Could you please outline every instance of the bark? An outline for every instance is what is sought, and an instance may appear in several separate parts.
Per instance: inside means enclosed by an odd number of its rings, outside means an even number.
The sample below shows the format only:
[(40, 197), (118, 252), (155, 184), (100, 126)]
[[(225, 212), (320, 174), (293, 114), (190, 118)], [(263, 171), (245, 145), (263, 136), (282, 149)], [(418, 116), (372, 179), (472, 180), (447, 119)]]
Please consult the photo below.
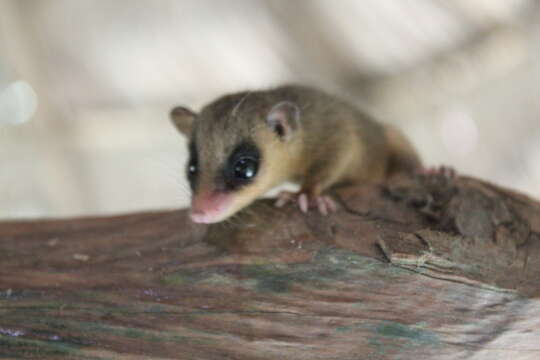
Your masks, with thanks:
[(540, 204), (520, 194), (471, 178), (430, 177), (398, 178), (384, 184), (343, 189), (335, 194), (341, 205), (338, 212), (325, 218), (315, 213), (304, 215), (292, 206), (281, 209), (274, 208), (269, 200), (260, 200), (232, 220), (207, 227), (190, 223), (185, 210), (155, 212), (109, 217), (0, 223), (0, 358), (71, 359), (381, 359), (540, 359)]

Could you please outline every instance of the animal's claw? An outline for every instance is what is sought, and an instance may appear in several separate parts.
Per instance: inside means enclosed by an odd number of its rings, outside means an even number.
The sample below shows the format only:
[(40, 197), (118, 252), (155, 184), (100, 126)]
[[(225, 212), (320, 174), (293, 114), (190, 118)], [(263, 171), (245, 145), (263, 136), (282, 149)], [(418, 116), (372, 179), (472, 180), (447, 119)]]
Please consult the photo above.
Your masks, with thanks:
[(337, 211), (337, 205), (333, 199), (329, 196), (314, 196), (309, 197), (307, 193), (302, 192), (296, 193), (287, 191), (283, 191), (279, 193), (275, 204), (276, 207), (280, 207), (284, 206), (288, 202), (296, 201), (299, 207), (302, 212), (307, 213), (310, 208), (316, 207), (321, 214), (325, 216), (329, 214)]

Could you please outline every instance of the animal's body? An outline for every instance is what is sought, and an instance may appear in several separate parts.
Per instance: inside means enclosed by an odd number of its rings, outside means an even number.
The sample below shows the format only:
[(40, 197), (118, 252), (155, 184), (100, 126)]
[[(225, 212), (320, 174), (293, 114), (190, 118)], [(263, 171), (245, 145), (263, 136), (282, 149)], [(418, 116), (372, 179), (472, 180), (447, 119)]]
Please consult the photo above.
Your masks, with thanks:
[[(422, 167), (416, 152), (407, 139), (395, 128), (379, 123), (353, 105), (313, 88), (291, 85), (265, 91), (242, 92), (224, 96), (206, 105), (198, 115), (184, 107), (177, 107), (172, 110), (171, 117), (177, 128), (189, 137), (190, 159), (187, 168), (188, 179), (192, 190), (191, 216), (194, 221), (208, 223), (224, 220), (246, 206), (272, 188), (286, 181), (301, 183), (301, 189), (297, 194), (300, 207), (305, 212), (310, 205), (316, 205), (323, 214), (335, 208), (334, 201), (323, 195), (326, 190), (337, 185), (380, 181), (399, 171), (414, 171)], [(277, 204), (281, 205), (294, 196), (283, 193)]]

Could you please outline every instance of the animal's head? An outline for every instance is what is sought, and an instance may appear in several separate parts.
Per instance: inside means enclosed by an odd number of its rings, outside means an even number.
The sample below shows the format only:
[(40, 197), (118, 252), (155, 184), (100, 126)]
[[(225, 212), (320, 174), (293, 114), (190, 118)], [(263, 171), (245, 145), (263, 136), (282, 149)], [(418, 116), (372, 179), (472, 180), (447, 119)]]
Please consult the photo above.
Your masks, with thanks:
[(260, 93), (244, 92), (223, 97), (208, 105), (198, 114), (184, 107), (176, 107), (171, 112), (171, 119), (176, 128), (189, 138), (189, 159), (186, 170), (187, 177), (192, 191), (191, 218), (196, 223), (215, 223), (226, 219), (249, 204), (272, 187), (283, 181), (287, 171), (286, 157), (291, 150), (291, 146), (296, 143), (296, 134), (300, 129), (300, 111), (295, 103), (288, 101), (275, 101)]

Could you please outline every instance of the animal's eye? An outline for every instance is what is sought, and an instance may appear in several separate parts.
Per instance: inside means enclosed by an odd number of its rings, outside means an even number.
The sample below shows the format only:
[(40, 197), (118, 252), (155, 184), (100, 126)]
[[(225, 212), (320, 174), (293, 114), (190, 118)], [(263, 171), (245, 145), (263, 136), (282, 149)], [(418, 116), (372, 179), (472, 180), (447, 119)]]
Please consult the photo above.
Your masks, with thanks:
[(195, 161), (193, 160), (192, 159), (189, 163), (187, 170), (188, 176), (189, 178), (193, 178), (197, 173), (198, 169), (198, 167)]
[(197, 184), (197, 179), (199, 171), (198, 153), (196, 143), (192, 140), (189, 144), (189, 159), (185, 170), (187, 179), (189, 183), (191, 190), (195, 192)]
[(222, 177), (224, 188), (228, 191), (232, 191), (249, 184), (256, 180), (257, 173), (262, 163), (260, 151), (258, 149), (253, 143), (246, 141), (247, 142), (240, 143), (231, 153), (223, 170)]
[(259, 164), (257, 160), (252, 158), (247, 157), (243, 157), (236, 161), (233, 168), (235, 178), (242, 180), (249, 180), (253, 178), (257, 173)]

